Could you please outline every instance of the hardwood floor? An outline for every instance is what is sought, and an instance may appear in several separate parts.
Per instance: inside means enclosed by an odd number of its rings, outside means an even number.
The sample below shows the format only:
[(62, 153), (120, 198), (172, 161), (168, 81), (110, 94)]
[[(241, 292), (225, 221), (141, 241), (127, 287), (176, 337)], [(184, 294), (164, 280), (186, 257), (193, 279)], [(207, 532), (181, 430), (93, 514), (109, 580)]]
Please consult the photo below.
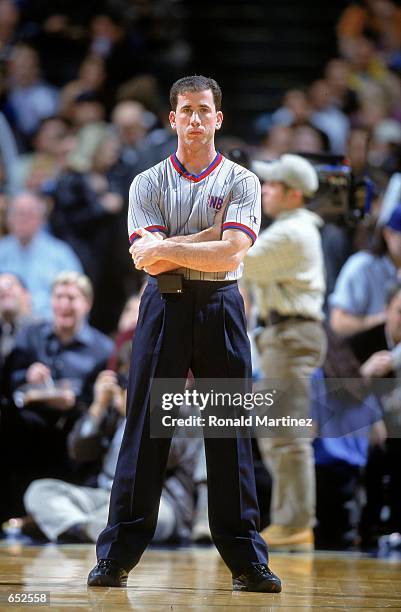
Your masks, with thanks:
[(401, 561), (375, 559), (354, 553), (322, 553), (289, 555), (276, 553), (272, 555), (270, 565), (283, 581), (283, 592), (276, 595), (232, 592), (229, 572), (213, 548), (191, 547), (177, 550), (153, 549), (147, 551), (138, 567), (131, 573), (127, 589), (87, 588), (86, 577), (95, 562), (94, 546), (80, 545), (66, 545), (26, 546), (17, 541), (3, 541), (0, 545), (0, 610), (47, 609), (32, 605), (17, 606), (6, 601), (10, 593), (50, 591), (50, 610), (80, 610), (109, 611), (145, 609), (155, 611), (161, 610), (184, 611), (191, 609), (252, 611), (289, 610), (296, 612), (307, 610), (363, 610), (386, 609), (401, 610)]

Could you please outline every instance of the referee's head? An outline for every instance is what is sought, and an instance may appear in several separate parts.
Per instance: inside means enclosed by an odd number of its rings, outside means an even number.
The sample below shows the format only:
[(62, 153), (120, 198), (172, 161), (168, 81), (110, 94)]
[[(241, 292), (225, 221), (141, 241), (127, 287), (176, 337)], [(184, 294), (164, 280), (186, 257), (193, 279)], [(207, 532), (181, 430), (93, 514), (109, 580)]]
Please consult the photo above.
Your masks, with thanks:
[(178, 95), (189, 92), (198, 92), (205, 91), (210, 89), (212, 91), (215, 107), (217, 111), (221, 110), (222, 96), (222, 92), (220, 87), (214, 79), (200, 75), (193, 75), (184, 77), (176, 81), (172, 86), (170, 92), (170, 98), (171, 110), (176, 111), (178, 100)]

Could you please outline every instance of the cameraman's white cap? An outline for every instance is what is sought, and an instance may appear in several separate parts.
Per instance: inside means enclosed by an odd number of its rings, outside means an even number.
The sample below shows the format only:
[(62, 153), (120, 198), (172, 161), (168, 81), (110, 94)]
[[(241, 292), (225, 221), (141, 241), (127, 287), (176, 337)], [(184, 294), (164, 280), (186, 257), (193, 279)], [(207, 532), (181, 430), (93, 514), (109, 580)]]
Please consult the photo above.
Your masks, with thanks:
[(252, 162), (251, 168), (262, 181), (275, 182), (281, 182), (290, 187), (301, 191), (305, 196), (310, 197), (317, 191), (319, 184), (318, 176), (316, 171), (312, 164), (304, 158), (298, 155), (286, 154), (281, 156), (278, 160), (270, 162), (256, 160)]

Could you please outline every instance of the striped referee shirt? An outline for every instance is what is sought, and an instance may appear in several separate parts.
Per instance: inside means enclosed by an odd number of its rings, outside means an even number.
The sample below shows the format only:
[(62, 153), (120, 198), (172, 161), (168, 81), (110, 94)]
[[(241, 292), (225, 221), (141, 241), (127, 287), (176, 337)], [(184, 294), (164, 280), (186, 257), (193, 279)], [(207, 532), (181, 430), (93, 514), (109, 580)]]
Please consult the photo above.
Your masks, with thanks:
[[(217, 153), (211, 164), (201, 173), (197, 175), (189, 173), (179, 161), (175, 154), (166, 159), (135, 177), (130, 188), (128, 219), (128, 230), (131, 243), (140, 236), (134, 231), (140, 227), (145, 227), (148, 231), (161, 232), (167, 237), (195, 234), (212, 226), (215, 215), (226, 205), (222, 230), (233, 229), (244, 232), (254, 244), (259, 231), (261, 212), (261, 197), (259, 180), (252, 172)], [(243, 263), (233, 272), (203, 272), (181, 267), (173, 272), (183, 274), (187, 280), (233, 280), (241, 278)]]

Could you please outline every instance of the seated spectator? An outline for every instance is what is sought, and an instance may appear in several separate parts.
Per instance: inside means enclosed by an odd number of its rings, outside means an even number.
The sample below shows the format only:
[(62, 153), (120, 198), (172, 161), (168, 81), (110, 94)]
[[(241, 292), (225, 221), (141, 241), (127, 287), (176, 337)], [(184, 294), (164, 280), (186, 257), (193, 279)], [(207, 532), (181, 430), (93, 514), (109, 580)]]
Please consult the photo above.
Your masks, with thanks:
[(105, 120), (106, 110), (103, 101), (96, 92), (89, 91), (80, 94), (75, 98), (71, 104), (70, 116), (72, 128), (76, 132), (85, 126), (95, 123), (101, 122)]
[(69, 162), (47, 191), (54, 204), (50, 217), (50, 226), (55, 235), (69, 244), (79, 256), (85, 272), (90, 278), (94, 286), (95, 299), (91, 319), (94, 325), (106, 333), (112, 333), (117, 326), (118, 318), (128, 295), (126, 285), (127, 277), (140, 275), (134, 269), (128, 250), (127, 232), (128, 182), (124, 173), (120, 173), (121, 168), (117, 162), (120, 149), (120, 145), (114, 134), (110, 134), (106, 124), (96, 123), (83, 127), (77, 135), (76, 144), (69, 157)]
[(253, 158), (267, 161), (276, 159), (283, 154), (290, 152), (292, 136), (292, 130), (289, 126), (279, 125), (273, 125), (267, 132), (254, 154)]
[(6, 193), (13, 194), (17, 191), (17, 180), (16, 165), (18, 162), (18, 154), (16, 142), (13, 133), (5, 116), (0, 111), (0, 181)]
[[(131, 101), (125, 101), (117, 104), (114, 108), (112, 114), (112, 122), (122, 146), (121, 159), (124, 163), (135, 169), (140, 160), (142, 144), (148, 131), (147, 114), (145, 108), (139, 102)], [(137, 173), (144, 169), (138, 167)]]
[[(32, 482), (24, 496), (25, 508), (36, 524), (49, 540), (56, 542), (94, 542), (107, 523), (110, 492), (125, 424), (126, 390), (131, 342), (131, 338), (120, 347), (118, 357), (118, 373), (107, 369), (98, 375), (94, 388), (94, 400), (88, 411), (75, 425), (69, 436), (69, 452), (72, 459), (79, 463), (101, 464), (89, 486), (77, 486), (60, 480), (42, 479)], [(179, 437), (173, 439), (167, 466), (167, 474), (162, 493), (156, 530), (153, 541), (158, 542), (187, 540), (190, 534), (194, 510), (194, 470), (202, 440)]]
[(25, 44), (19, 43), (13, 48), (8, 65), (8, 91), (6, 97), (4, 110), (9, 118), (13, 120), (14, 125), (19, 141), (20, 150), (25, 151), (31, 149), (31, 139), (38, 127), (41, 120), (55, 114), (58, 109), (58, 95), (57, 90), (41, 80), (39, 59), (36, 50)]
[(61, 90), (60, 97), (60, 112), (68, 121), (73, 121), (74, 115), (74, 102), (80, 94), (91, 92), (97, 93), (102, 96), (104, 86), (106, 78), (105, 63), (101, 56), (93, 54), (89, 54), (83, 60), (78, 71), (78, 79), (71, 81)]
[(52, 283), (57, 274), (66, 270), (81, 272), (82, 267), (78, 258), (72, 249), (64, 242), (55, 238), (45, 231), (44, 226), (46, 219), (46, 207), (42, 199), (33, 193), (26, 192), (13, 197), (6, 217), (10, 234), (0, 239), (0, 273), (6, 272), (14, 274), (21, 278), (31, 294), (33, 312), (35, 316), (46, 317), (51, 316), (50, 300)]
[(93, 385), (97, 376), (105, 367), (113, 346), (113, 342), (86, 322), (92, 303), (92, 288), (88, 278), (76, 272), (61, 273), (53, 282), (52, 297), (53, 322), (39, 322), (22, 328), (17, 337), (14, 348), (6, 363), (9, 392), (16, 400), (18, 408), (10, 402), (2, 411), (2, 450), (6, 453), (10, 468), (18, 473), (18, 482), (22, 489), (34, 478), (48, 476), (68, 478), (72, 473), (66, 447), (66, 438), (74, 423), (80, 415), (91, 403), (93, 396)]
[(124, 333), (130, 330), (135, 330), (139, 312), (140, 299), (140, 295), (135, 294), (130, 297), (126, 302), (124, 307), (121, 313), (118, 324), (118, 333)]
[(349, 120), (346, 115), (331, 102), (328, 84), (325, 80), (320, 79), (313, 82), (309, 88), (308, 95), (309, 101), (311, 105), (311, 111), (310, 122), (315, 126), (327, 134), (330, 142), (330, 151), (335, 154), (343, 155), (345, 153), (346, 141), (350, 124)]
[(354, 254), (346, 261), (339, 275), (333, 292), (329, 298), (330, 314), (330, 325), (335, 332), (345, 336), (369, 329), (383, 323), (385, 316), (384, 311), (386, 290), (391, 283), (396, 280), (398, 271), (401, 266), (401, 205), (398, 205), (385, 225), (377, 228), (377, 244), (369, 251), (361, 251)]
[(378, 53), (372, 41), (368, 37), (360, 36), (352, 41), (348, 50), (348, 58), (351, 68), (350, 85), (357, 93), (361, 101), (363, 101), (371, 85), (376, 85), (383, 95), (388, 104), (389, 113), (400, 113), (401, 84), (398, 77), (388, 69)]
[(392, 65), (394, 57), (399, 51), (401, 44), (401, 9), (396, 3), (391, 0), (366, 0), (360, 4), (353, 3), (344, 10), (337, 25), (337, 31), (339, 46), (343, 53), (347, 55), (352, 42), (360, 36), (369, 34), (372, 37), (388, 64)]
[(378, 434), (383, 428), (381, 407), (379, 401), (365, 386), (359, 372), (359, 364), (345, 339), (335, 335), (328, 328), (328, 352), (323, 367), (314, 372), (311, 382), (311, 414), (314, 420), (317, 436), (314, 441), (317, 496), (315, 538), (316, 548), (345, 549), (354, 547), (358, 542), (358, 523), (360, 515), (360, 505), (358, 491), (362, 478), (362, 469), (366, 466), (368, 455), (369, 439)]
[(31, 296), (22, 281), (18, 277), (13, 274), (5, 273), (0, 273), (0, 327), (1, 331), (0, 340), (0, 353), (3, 359), (7, 357), (13, 348), (15, 343), (16, 336), (21, 327), (32, 322), (31, 307)]
[(4, 61), (7, 60), (17, 39), (17, 28), (20, 15), (20, 10), (18, 5), (12, 0), (0, 0), (0, 61)]
[(338, 58), (334, 58), (325, 65), (324, 76), (328, 89), (329, 97), (332, 104), (348, 116), (352, 118), (355, 114), (359, 107), (359, 101), (356, 92), (349, 86), (350, 74), (350, 64), (344, 59)]
[(16, 178), (19, 190), (26, 189), (34, 191), (38, 191), (44, 182), (53, 179), (59, 170), (59, 150), (61, 141), (68, 135), (68, 128), (66, 122), (61, 118), (54, 116), (42, 120), (32, 138), (33, 152), (22, 155), (19, 158), (16, 169)]
[(380, 169), (391, 177), (393, 173), (401, 171), (401, 123), (393, 119), (384, 119), (375, 126), (369, 146), (368, 155), (368, 160), (371, 167)]
[[(141, 36), (133, 36), (128, 27), (127, 21), (120, 10), (108, 8), (103, 11), (99, 10), (98, 14), (92, 15), (90, 26), (91, 39), (90, 44), (90, 52), (104, 58), (107, 76), (107, 84), (112, 90), (138, 72), (147, 71), (146, 54), (142, 48), (143, 41)], [(127, 62), (127, 58), (135, 57), (135, 62)]]
[(317, 154), (321, 153), (323, 154), (329, 152), (330, 145), (329, 140), (325, 132), (324, 132), (310, 123), (305, 123), (292, 128), (292, 136), (290, 144), (290, 152), (299, 154), (310, 153)]
[[(401, 343), (401, 283), (398, 279), (389, 287), (385, 297), (384, 321), (369, 329), (353, 336), (348, 341), (360, 367), (361, 375), (373, 384), (373, 389), (379, 396), (383, 408), (384, 422), (388, 432), (388, 436), (379, 448), (371, 449), (367, 469), (367, 499), (362, 518), (361, 533), (364, 544), (368, 545), (377, 544), (377, 537), (383, 533), (401, 532), (401, 476), (399, 467), (401, 459), (401, 441), (399, 435), (399, 410), (401, 400), (399, 386), (399, 358), (391, 351)], [(390, 517), (385, 524), (382, 519), (382, 511), (384, 504), (390, 508)], [(387, 479), (387, 485), (383, 484)]]

